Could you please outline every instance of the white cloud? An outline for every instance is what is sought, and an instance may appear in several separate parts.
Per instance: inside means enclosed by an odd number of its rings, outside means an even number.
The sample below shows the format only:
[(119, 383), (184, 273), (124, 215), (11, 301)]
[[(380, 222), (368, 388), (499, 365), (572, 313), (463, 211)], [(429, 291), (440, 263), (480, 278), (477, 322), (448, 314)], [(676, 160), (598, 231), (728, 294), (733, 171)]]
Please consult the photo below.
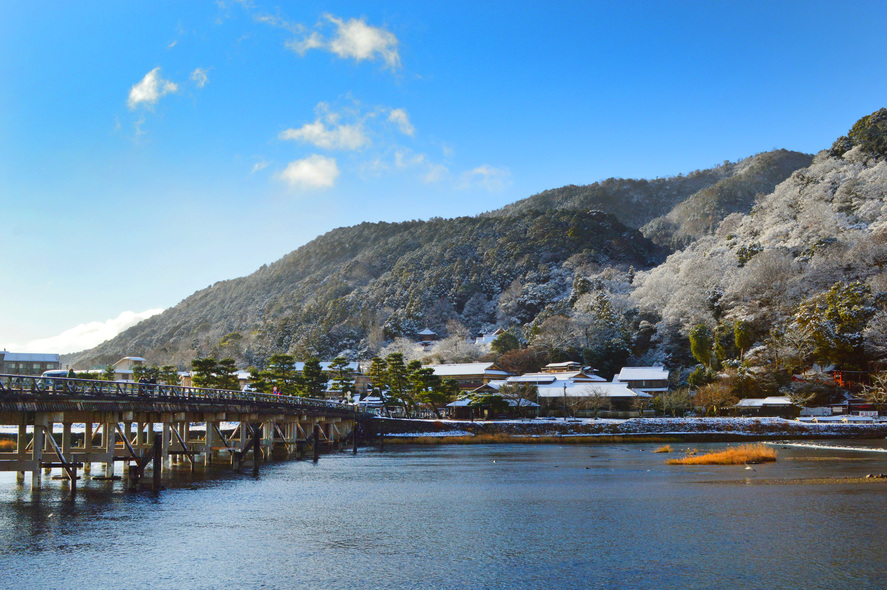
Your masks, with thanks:
[(141, 312), (125, 311), (115, 318), (102, 322), (95, 321), (79, 325), (63, 332), (57, 336), (35, 340), (17, 348), (22, 352), (47, 352), (63, 354), (82, 351), (93, 347), (108, 340), (145, 319), (161, 313), (163, 309), (157, 308)]
[(405, 109), (399, 108), (397, 109), (392, 109), (389, 113), (388, 121), (395, 123), (403, 134), (410, 136), (414, 136), (415, 128), (411, 123)]
[(327, 19), (337, 25), (337, 35), (330, 43), (330, 50), (342, 58), (350, 57), (360, 61), (366, 59), (375, 59), (376, 54), (380, 55), (389, 67), (393, 69), (399, 67), (400, 61), (397, 38), (387, 30), (367, 25), (364, 20), (352, 19), (346, 22), (331, 15), (327, 15)]
[(287, 42), (286, 47), (302, 55), (312, 49), (325, 49), (344, 59), (351, 58), (357, 61), (382, 59), (389, 69), (397, 69), (400, 65), (398, 46), (399, 42), (395, 35), (386, 29), (369, 25), (362, 18), (346, 20), (327, 14), (325, 19), (336, 26), (336, 34), (327, 41), (317, 30), (302, 38)]
[(491, 192), (497, 192), (503, 190), (510, 180), (510, 174), (508, 170), (496, 168), (485, 164), (470, 171), (464, 172), (461, 176), (461, 181), (457, 188), (462, 189), (467, 189), (475, 187), (479, 187), (487, 190)]
[(307, 158), (290, 162), (280, 175), (281, 179), (288, 183), (291, 187), (306, 190), (331, 188), (334, 184), (339, 174), (339, 170), (335, 159), (315, 154)]
[(426, 183), (431, 184), (439, 182), (449, 176), (449, 170), (445, 165), (439, 164), (429, 164), (426, 172), (422, 179)]
[(208, 82), (208, 70), (198, 67), (191, 73), (190, 78), (195, 83), (198, 88), (203, 88)]
[(255, 173), (269, 166), (270, 164), (269, 162), (265, 161), (260, 161), (255, 163), (251, 171), (251, 174)]
[(321, 35), (317, 32), (312, 32), (310, 35), (301, 40), (293, 40), (286, 43), (286, 46), (293, 51), (303, 56), (308, 50), (324, 48), (326, 44)]
[(339, 125), (328, 128), (322, 121), (317, 120), (313, 123), (308, 123), (297, 129), (287, 129), (279, 134), (279, 140), (293, 140), (305, 142), (324, 149), (333, 149), (356, 150), (368, 145), (370, 141), (363, 131), (361, 124), (349, 125)]
[(132, 87), (129, 94), (128, 105), (130, 109), (134, 109), (142, 103), (152, 106), (162, 97), (168, 94), (174, 93), (178, 91), (178, 86), (174, 83), (170, 81), (162, 79), (159, 74), (160, 66), (152, 70), (139, 82)]
[(430, 161), (426, 155), (421, 153), (415, 153), (408, 149), (401, 149), (394, 152), (394, 165), (398, 170), (416, 169), (419, 174), (422, 181), (429, 184), (439, 182), (450, 176), (450, 172), (447, 166)]

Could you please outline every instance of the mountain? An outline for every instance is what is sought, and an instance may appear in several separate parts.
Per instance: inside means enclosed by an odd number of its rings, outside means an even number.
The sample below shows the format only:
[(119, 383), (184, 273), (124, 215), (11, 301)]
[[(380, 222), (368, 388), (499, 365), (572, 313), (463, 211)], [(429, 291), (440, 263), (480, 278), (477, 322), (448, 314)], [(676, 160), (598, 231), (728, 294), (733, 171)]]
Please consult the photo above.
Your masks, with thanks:
[(726, 327), (727, 346), (738, 321), (752, 336), (752, 348), (743, 360), (747, 366), (803, 369), (813, 361), (859, 367), (887, 353), (887, 182), (887, 108), (857, 121), (847, 137), (839, 138), (830, 149), (817, 153), (810, 166), (797, 170), (769, 194), (759, 195), (748, 214), (729, 214), (711, 235), (702, 236), (649, 272), (639, 274), (631, 297), (639, 309), (657, 316), (656, 337), (673, 359), (682, 354), (685, 363), (693, 360), (676, 348), (695, 326)]
[(686, 238), (697, 237), (709, 232), (730, 212), (749, 212), (756, 194), (766, 194), (798, 169), (808, 166), (812, 159), (811, 155), (785, 150), (773, 150), (734, 162), (726, 162), (712, 169), (694, 171), (688, 174), (650, 180), (639, 180), (611, 178), (604, 181), (582, 186), (571, 185), (542, 192), (504, 207), (487, 215), (506, 215), (533, 210), (568, 209), (596, 209), (606, 211), (630, 227), (642, 229), (645, 235), (660, 244), (672, 247), (673, 243), (682, 244)]
[[(300, 355), (316, 354), (328, 358), (341, 352), (353, 357), (377, 351), (383, 342), (402, 335), (411, 336), (427, 326), (444, 335), (448, 321), (457, 320), (474, 332), (500, 324), (509, 325), (531, 322), (547, 305), (569, 294), (576, 268), (607, 266), (648, 268), (662, 261), (666, 252), (606, 212), (582, 210), (552, 210), (543, 212), (531, 211), (510, 215), (469, 217), (398, 223), (369, 223), (333, 230), (247, 277), (219, 282), (91, 350), (66, 357), (65, 362), (83, 366), (102, 366), (127, 354), (139, 354), (151, 362), (187, 365), (194, 356), (231, 356), (243, 364), (262, 364), (274, 352), (290, 351)], [(510, 294), (507, 302), (499, 299), (506, 289)]]
[(811, 164), (814, 156), (785, 150), (777, 150), (760, 154), (740, 161), (732, 166), (732, 175), (700, 190), (675, 206), (669, 212), (646, 223), (641, 229), (642, 233), (656, 243), (674, 250), (681, 249), (704, 235), (711, 234), (725, 217), (732, 213), (746, 213), (750, 212), (757, 196), (769, 195), (778, 184), (790, 177), (792, 173)]
[[(596, 184), (552, 189), (480, 216), (399, 223), (369, 223), (333, 230), (247, 277), (221, 281), (93, 349), (64, 358), (79, 367), (107, 364), (128, 353), (143, 356), (153, 363), (174, 363), (184, 368), (197, 356), (233, 357), (240, 366), (263, 365), (272, 353), (285, 352), (300, 356), (367, 358), (401, 336), (411, 337), (427, 326), (441, 335), (476, 333), (498, 326), (509, 328), (522, 342), (547, 349), (552, 355), (612, 369), (619, 363), (667, 362), (671, 367), (693, 365), (687, 338), (694, 326), (705, 325), (716, 334), (716, 351), (736, 367), (781, 367), (792, 357), (799, 367), (814, 358), (826, 359), (808, 326), (831, 313), (837, 299), (850, 297), (833, 311), (844, 319), (821, 325), (854, 328), (848, 340), (887, 351), (887, 280), (883, 271), (887, 258), (887, 109), (862, 118), (847, 134), (814, 157), (780, 149), (684, 176), (651, 180), (610, 179)], [(734, 332), (742, 334), (742, 349), (732, 350)]]

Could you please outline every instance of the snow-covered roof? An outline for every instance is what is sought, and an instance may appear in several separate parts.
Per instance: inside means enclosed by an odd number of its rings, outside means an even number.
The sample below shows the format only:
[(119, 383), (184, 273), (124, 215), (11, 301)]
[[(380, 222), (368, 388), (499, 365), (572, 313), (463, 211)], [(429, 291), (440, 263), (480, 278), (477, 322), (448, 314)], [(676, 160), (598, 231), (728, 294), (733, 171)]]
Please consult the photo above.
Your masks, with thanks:
[(606, 398), (648, 398), (653, 397), (645, 392), (629, 389), (625, 383), (612, 383), (606, 382), (596, 383), (577, 383), (565, 381), (561, 381), (551, 384), (539, 384), (538, 389), (539, 398), (569, 397), (589, 397), (596, 394)]
[[(539, 407), (539, 404), (522, 398), (516, 399), (507, 397), (503, 397), (503, 400), (511, 407), (519, 406), (524, 407)], [(447, 407), (465, 407), (469, 406), (472, 400), (469, 398), (464, 398), (447, 404)]]
[(438, 335), (433, 331), (427, 328), (422, 331), (417, 333), (419, 334), (417, 335)]
[(7, 352), (3, 351), (3, 357), (5, 361), (16, 362), (33, 362), (54, 363), (58, 363), (60, 358), (60, 354), (28, 353), (21, 353)]
[(669, 376), (669, 372), (662, 366), (651, 366), (647, 367), (623, 367), (619, 373), (614, 377), (614, 381), (644, 381), (667, 380)]
[[(359, 373), (359, 362), (349, 362), (346, 366), (349, 371), (353, 373)], [(328, 372), (333, 362), (320, 362), (319, 364), (322, 371)], [(301, 372), (304, 370), (305, 362), (297, 362), (294, 363), (296, 372)]]
[(509, 378), (508, 382), (516, 382), (551, 383), (552, 379), (562, 381), (589, 382), (607, 382), (602, 377), (592, 374), (588, 374), (582, 371), (569, 371), (567, 372), (549, 372), (527, 373), (519, 377), (521, 381), (515, 381), (515, 378)]
[(776, 406), (789, 406), (793, 404), (789, 397), (785, 396), (771, 396), (764, 398), (748, 398), (740, 400), (736, 405), (736, 407), (746, 407), (751, 408), (755, 407)]
[(545, 369), (570, 369), (574, 368), (578, 369), (582, 367), (579, 362), (573, 361), (565, 361), (567, 362), (554, 363), (550, 363), (545, 366)]
[(126, 356), (128, 357), (124, 357), (120, 360), (128, 360), (136, 362), (145, 362), (146, 360), (145, 358), (132, 356)]
[(435, 375), (443, 377), (461, 376), (465, 375), (490, 376), (492, 375), (506, 377), (511, 374), (498, 368), (494, 369), (495, 363), (456, 363), (454, 364), (449, 364), (429, 365), (428, 367), (433, 369)]
[(506, 379), (507, 383), (533, 383), (537, 384), (544, 383), (552, 383), (557, 380), (557, 376), (552, 374), (526, 374), (519, 376), (513, 376)]

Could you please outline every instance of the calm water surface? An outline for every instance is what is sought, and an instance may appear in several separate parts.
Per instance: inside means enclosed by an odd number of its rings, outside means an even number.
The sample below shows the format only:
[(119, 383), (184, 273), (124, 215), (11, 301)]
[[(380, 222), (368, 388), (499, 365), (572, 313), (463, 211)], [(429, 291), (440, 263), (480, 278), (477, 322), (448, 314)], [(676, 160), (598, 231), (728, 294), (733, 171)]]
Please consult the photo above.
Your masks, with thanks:
[[(741, 467), (681, 467), (664, 465), (664, 455), (651, 453), (657, 444), (595, 446), (515, 445), (414, 447), (322, 456), (319, 463), (290, 461), (265, 465), (259, 478), (232, 474), (220, 468), (193, 476), (185, 472), (161, 494), (123, 492), (121, 483), (84, 482), (73, 501), (59, 482), (44, 480), (44, 490), (33, 494), (9, 473), (0, 473), (0, 587), (63, 588), (377, 588), (887, 588), (885, 483), (800, 483), (809, 478), (851, 477), (887, 472), (887, 454), (821, 449), (779, 448), (779, 462), (748, 469)], [(844, 442), (838, 444), (884, 447), (883, 441)], [(726, 446), (702, 443), (700, 451)]]

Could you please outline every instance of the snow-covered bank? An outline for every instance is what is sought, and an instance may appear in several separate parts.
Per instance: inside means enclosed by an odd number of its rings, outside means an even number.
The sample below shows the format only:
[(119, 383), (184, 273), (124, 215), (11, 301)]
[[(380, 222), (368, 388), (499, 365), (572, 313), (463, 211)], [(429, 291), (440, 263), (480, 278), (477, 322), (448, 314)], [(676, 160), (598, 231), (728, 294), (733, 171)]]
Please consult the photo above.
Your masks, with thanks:
[(887, 423), (812, 423), (780, 418), (638, 418), (623, 420), (599, 419), (545, 419), (475, 422), (448, 420), (408, 420), (379, 418), (374, 420), (373, 427), (388, 437), (407, 437), (450, 436), (457, 437), (498, 434), (519, 437), (580, 437), (611, 436), (654, 437), (658, 436), (700, 438), (706, 437), (791, 438), (873, 438), (887, 436)]

